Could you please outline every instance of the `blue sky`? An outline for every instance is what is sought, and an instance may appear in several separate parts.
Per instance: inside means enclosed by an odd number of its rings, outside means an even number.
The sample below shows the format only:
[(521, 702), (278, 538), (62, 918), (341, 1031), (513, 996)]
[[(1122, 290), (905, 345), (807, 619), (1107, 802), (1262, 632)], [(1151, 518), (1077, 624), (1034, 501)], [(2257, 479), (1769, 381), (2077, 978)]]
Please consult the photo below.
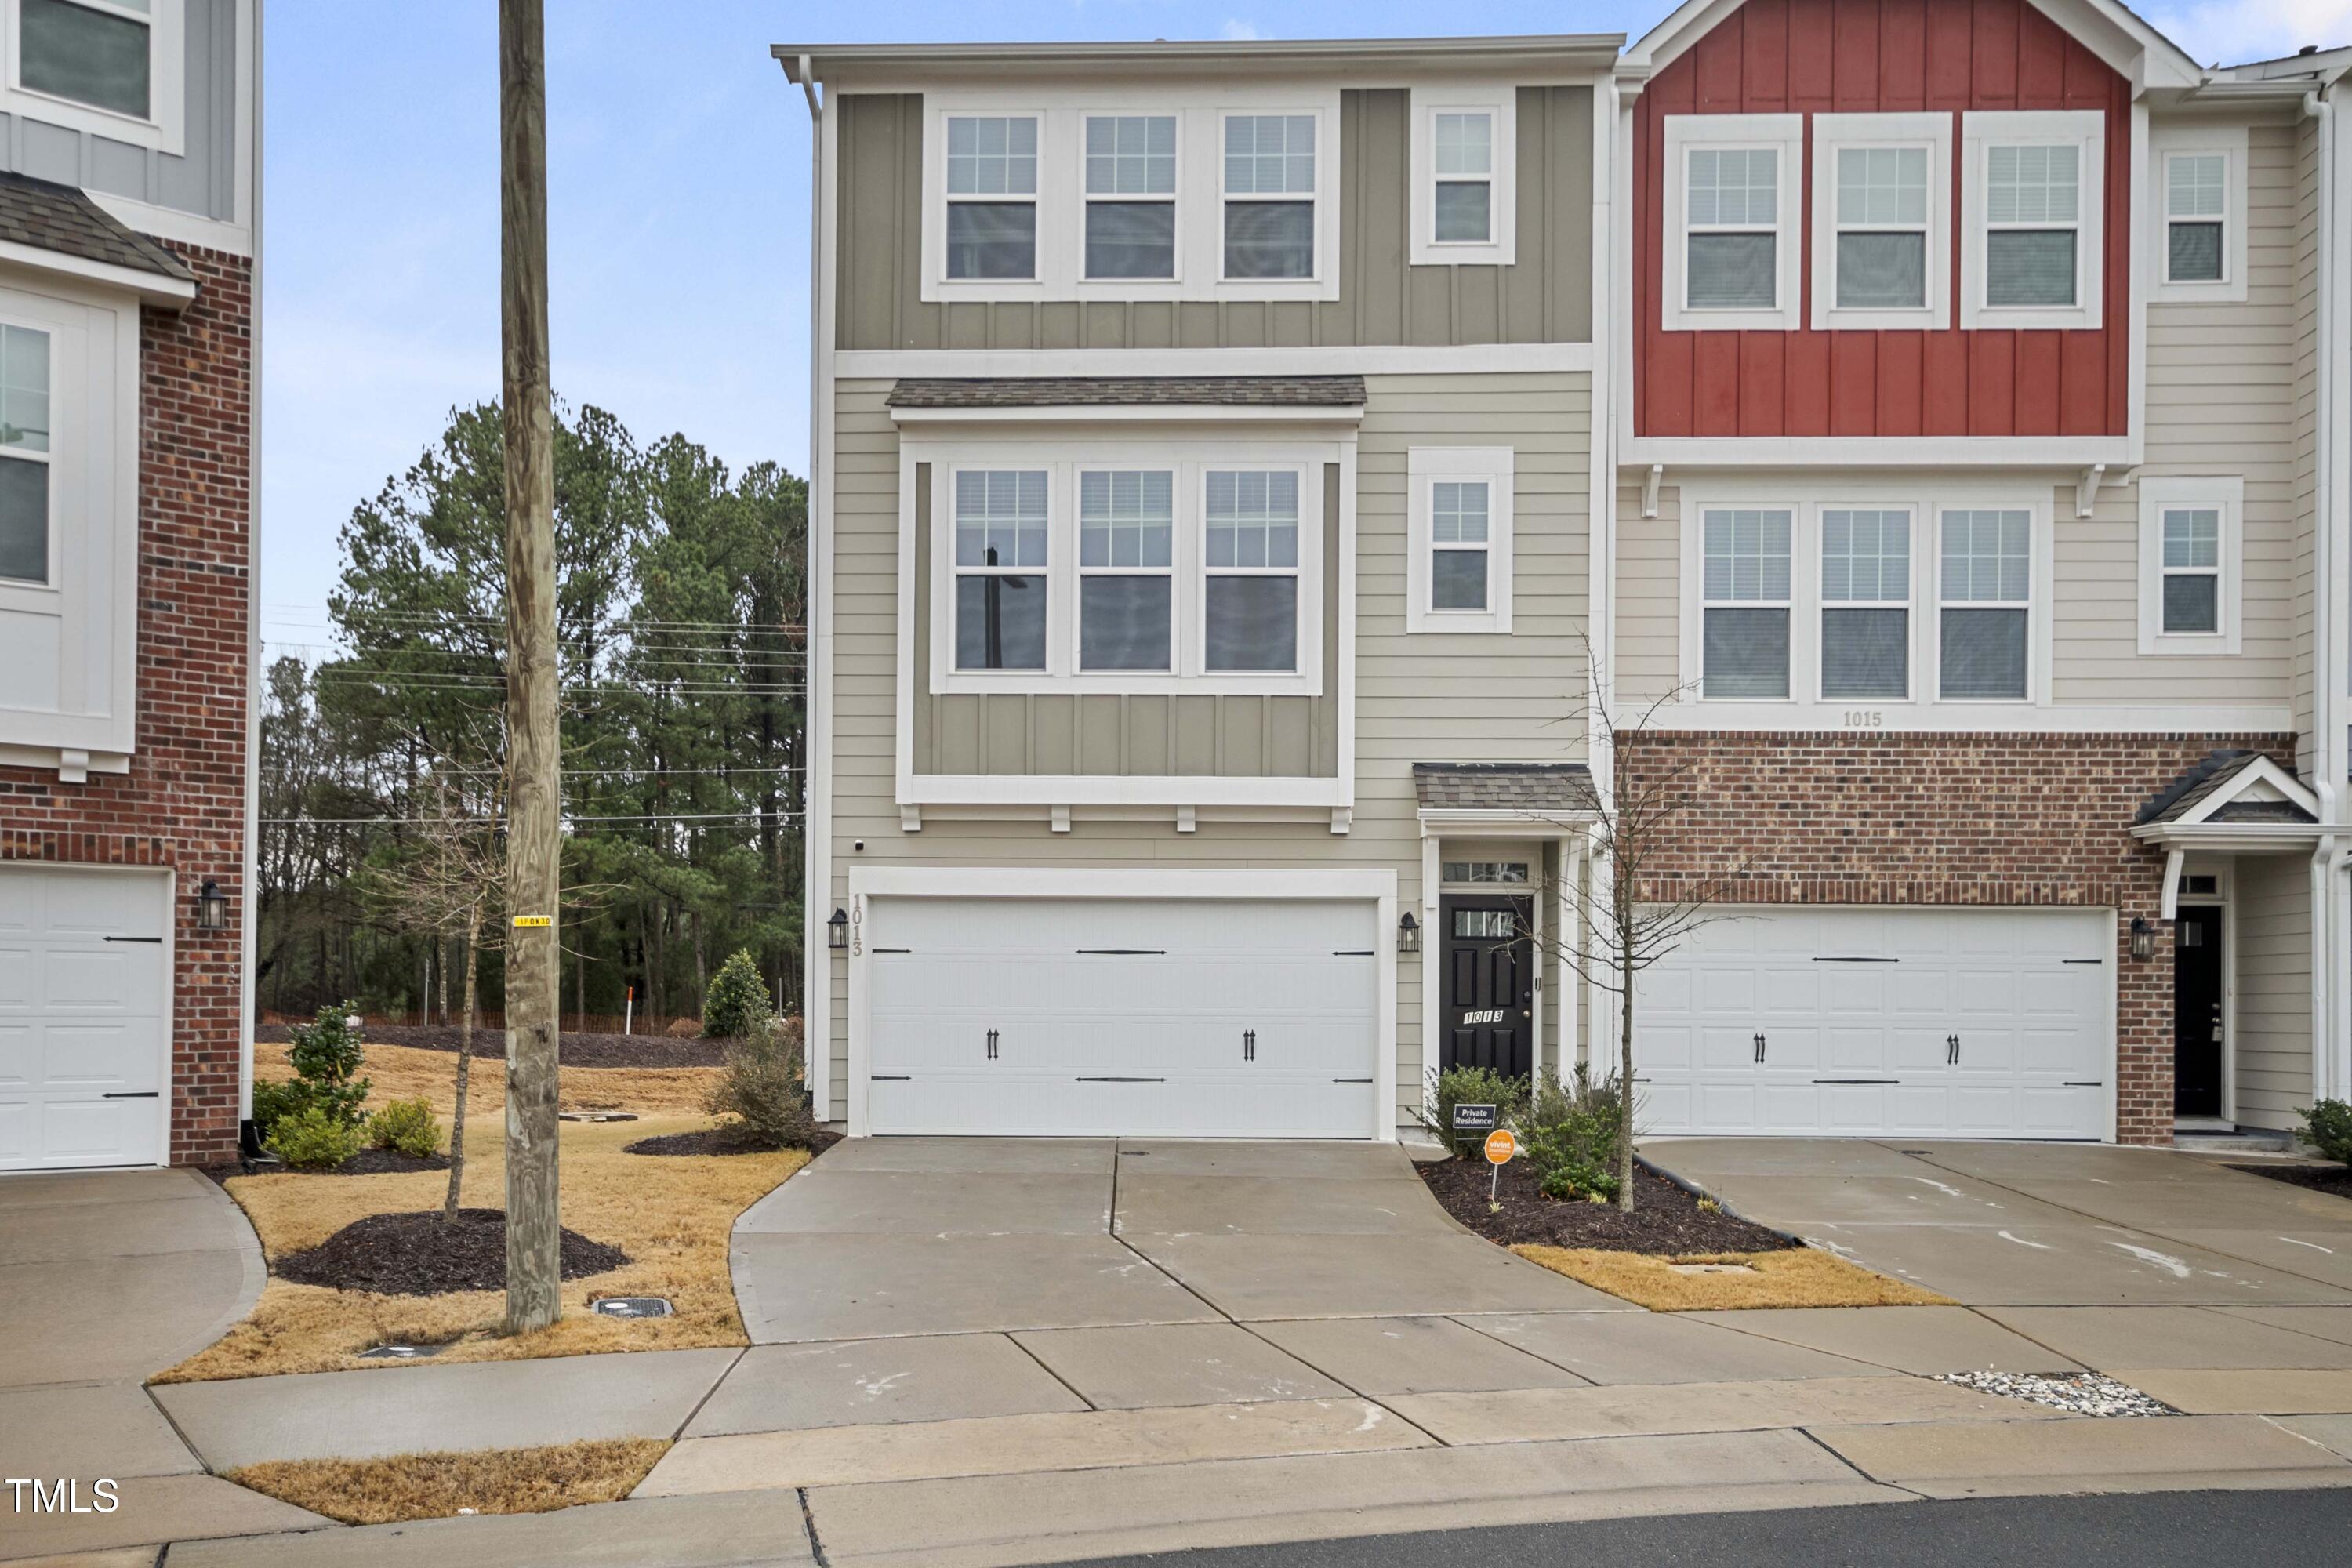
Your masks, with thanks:
[[(768, 458), (805, 471), (808, 126), (803, 102), (766, 53), (772, 42), (1416, 36), (1427, 33), (1642, 32), (1671, 8), (1669, 0), (1612, 0), (1588, 5), (1460, 0), (1434, 13), (1426, 4), (1147, 0), (898, 0), (890, 5), (693, 0), (650, 7), (611, 0), (551, 0), (549, 45), (552, 362), (559, 395), (611, 408), (643, 440), (680, 430), (736, 465)], [(497, 395), (499, 369), (495, 7), (485, 0), (280, 0), (267, 8), (263, 503), (265, 636), (295, 643), (320, 641), (340, 522), (436, 436), (450, 405)], [(2253, 58), (2352, 37), (2352, 0), (2235, 0), (2147, 5), (2200, 59)]]

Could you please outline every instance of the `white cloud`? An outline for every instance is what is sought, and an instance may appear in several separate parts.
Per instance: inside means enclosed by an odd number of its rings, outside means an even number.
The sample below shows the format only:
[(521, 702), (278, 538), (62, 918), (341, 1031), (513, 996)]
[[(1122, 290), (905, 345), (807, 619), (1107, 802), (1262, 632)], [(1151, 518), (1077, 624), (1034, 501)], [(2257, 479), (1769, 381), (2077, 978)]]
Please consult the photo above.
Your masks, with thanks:
[(1221, 31), (1223, 38), (1229, 41), (1247, 41), (1257, 40), (1265, 37), (1255, 23), (1229, 17), (1223, 22)]
[(2161, 5), (2149, 11), (2150, 20), (2202, 65), (2228, 65), (2291, 55), (2306, 44), (2329, 48), (2352, 41), (2352, 0), (2207, 0), (2203, 3)]

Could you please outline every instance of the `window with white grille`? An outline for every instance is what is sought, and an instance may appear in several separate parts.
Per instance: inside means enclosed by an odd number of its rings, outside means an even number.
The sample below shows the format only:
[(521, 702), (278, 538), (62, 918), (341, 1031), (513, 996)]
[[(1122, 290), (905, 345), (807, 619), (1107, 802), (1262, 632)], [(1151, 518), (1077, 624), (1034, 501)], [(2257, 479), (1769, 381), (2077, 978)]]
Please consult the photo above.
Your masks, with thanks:
[(1825, 700), (1905, 700), (1909, 696), (1910, 604), (1911, 600), (1910, 538), (1913, 514), (1906, 509), (1862, 509), (1824, 507), (1820, 513), (1821, 563), (1821, 692)]
[(1703, 512), (1703, 645), (1702, 693), (1707, 699), (1785, 699), (1790, 695), (1790, 679), (1792, 512), (1785, 509), (1708, 509)]
[(1941, 515), (1939, 680), (1941, 697), (1948, 700), (2025, 700), (2030, 693), (2030, 623), (2032, 606), (2032, 512), (2025, 510), (1946, 510)]
[(2104, 205), (2106, 193), (2105, 115), (2096, 110), (1969, 112), (1964, 116), (1963, 327), (2079, 328), (2101, 325)]

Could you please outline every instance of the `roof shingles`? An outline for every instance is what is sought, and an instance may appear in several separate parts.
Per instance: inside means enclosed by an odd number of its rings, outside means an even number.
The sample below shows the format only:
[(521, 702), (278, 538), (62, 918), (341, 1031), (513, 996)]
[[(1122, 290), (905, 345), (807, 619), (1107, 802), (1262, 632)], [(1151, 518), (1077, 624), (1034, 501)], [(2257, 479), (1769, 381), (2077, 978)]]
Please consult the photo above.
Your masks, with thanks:
[(1130, 406), (1134, 405), (1361, 407), (1367, 396), (1363, 378), (1354, 375), (1303, 375), (1297, 376), (943, 378), (903, 378), (896, 382), (887, 400), (889, 406), (929, 408), (999, 408), (1050, 406)]
[(193, 271), (169, 249), (126, 226), (78, 188), (11, 173), (0, 173), (0, 240), (187, 282), (195, 279)]
[(1415, 763), (1413, 772), (1419, 806), (1423, 810), (1519, 811), (1531, 816), (1594, 811), (1597, 804), (1589, 768), (1580, 763)]

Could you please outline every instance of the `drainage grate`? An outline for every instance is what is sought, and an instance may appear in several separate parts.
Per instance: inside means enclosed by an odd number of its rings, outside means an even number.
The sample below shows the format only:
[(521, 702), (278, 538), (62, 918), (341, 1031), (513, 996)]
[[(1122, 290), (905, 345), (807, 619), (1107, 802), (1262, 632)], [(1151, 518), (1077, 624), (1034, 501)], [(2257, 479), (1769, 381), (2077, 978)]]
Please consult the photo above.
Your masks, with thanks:
[(560, 1120), (567, 1121), (597, 1123), (635, 1121), (639, 1119), (636, 1113), (614, 1110), (560, 1111)]
[(658, 1318), (671, 1316), (674, 1310), (669, 1300), (664, 1298), (646, 1296), (634, 1296), (600, 1299), (590, 1303), (590, 1310), (601, 1315), (628, 1319)]
[(373, 1346), (359, 1353), (359, 1359), (374, 1360), (400, 1360), (423, 1359), (438, 1353), (441, 1346), (423, 1346), (401, 1343), (389, 1343)]

